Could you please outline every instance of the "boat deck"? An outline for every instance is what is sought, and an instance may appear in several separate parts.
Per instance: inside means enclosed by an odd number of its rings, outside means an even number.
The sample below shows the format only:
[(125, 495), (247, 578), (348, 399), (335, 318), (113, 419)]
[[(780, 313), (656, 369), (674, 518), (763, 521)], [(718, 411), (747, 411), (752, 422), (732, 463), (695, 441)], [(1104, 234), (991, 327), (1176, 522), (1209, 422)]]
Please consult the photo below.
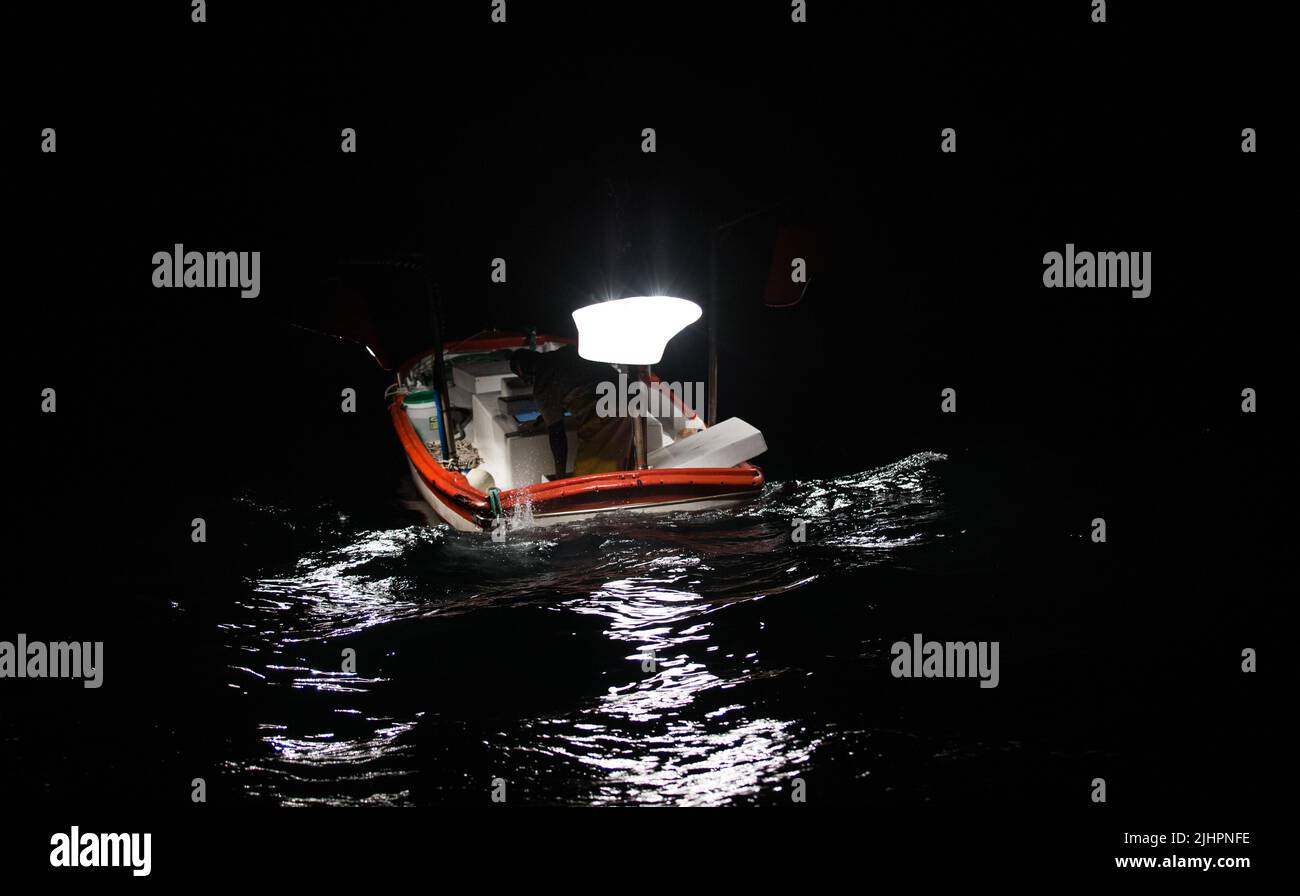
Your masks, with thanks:
[[(454, 445), (451, 458), (444, 459), (432, 427), (416, 425), (431, 456), (449, 470), (461, 471), (480, 491), (492, 487), (505, 491), (547, 481), (554, 468), (546, 429), (533, 425), (539, 414), (530, 388), (510, 373), (508, 363), (509, 348), (489, 352), (447, 353), (445, 360), (451, 405), (447, 418)], [(650, 454), (704, 430), (704, 423), (671, 384), (655, 381), (650, 386), (655, 392), (654, 413), (647, 417), (647, 449)], [(432, 355), (411, 368), (402, 385), (408, 395), (432, 387)], [(577, 453), (576, 422), (569, 426), (568, 470), (570, 474)], [(538, 346), (539, 351), (556, 350), (562, 343), (550, 342)], [(611, 365), (610, 381), (618, 384), (619, 372)]]
[[(752, 498), (763, 486), (763, 472), (746, 461), (766, 450), (762, 434), (736, 417), (709, 428), (683, 397), (692, 390), (652, 378), (650, 386), (654, 399), (646, 416), (647, 467), (638, 469), (553, 479), (554, 463), (546, 428), (529, 424), (539, 415), (528, 388), (509, 372), (508, 353), (526, 343), (522, 336), (456, 342), (443, 355), (450, 406), (444, 416), (453, 450), (443, 454), (433, 390), (433, 352), (427, 353), (403, 365), (389, 390), (390, 412), (419, 492), (443, 520), (460, 529), (483, 531), (501, 519), (527, 519), (527, 525), (546, 525), (613, 511), (652, 512), (716, 508)], [(576, 420), (569, 429), (569, 471), (577, 454)], [(552, 351), (567, 343), (563, 340), (541, 339), (537, 350)], [(611, 380), (618, 392), (620, 372), (611, 365)]]

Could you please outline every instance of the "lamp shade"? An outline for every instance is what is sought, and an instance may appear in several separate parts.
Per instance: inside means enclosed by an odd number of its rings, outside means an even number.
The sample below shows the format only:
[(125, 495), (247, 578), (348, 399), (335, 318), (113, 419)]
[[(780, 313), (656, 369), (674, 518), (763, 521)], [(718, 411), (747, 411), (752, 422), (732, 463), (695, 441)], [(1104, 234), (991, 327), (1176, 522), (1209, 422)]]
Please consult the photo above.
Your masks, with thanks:
[(579, 332), (578, 352), (582, 358), (600, 362), (634, 365), (649, 365), (659, 363), (669, 339), (702, 316), (700, 305), (688, 300), (667, 296), (640, 296), (598, 303), (575, 310), (572, 314)]

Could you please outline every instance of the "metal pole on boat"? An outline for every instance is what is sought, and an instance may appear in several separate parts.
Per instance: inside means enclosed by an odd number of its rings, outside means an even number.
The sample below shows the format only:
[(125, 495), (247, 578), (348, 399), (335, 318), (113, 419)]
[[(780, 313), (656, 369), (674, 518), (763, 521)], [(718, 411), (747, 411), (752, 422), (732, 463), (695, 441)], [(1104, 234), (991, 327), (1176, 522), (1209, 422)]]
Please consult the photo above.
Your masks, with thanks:
[(705, 422), (707, 427), (716, 423), (718, 374), (717, 333), (718, 325), (718, 277), (717, 268), (718, 244), (722, 228), (718, 228), (712, 231), (710, 259), (710, 279), (708, 307), (706, 322), (708, 354), (706, 397), (707, 408)]
[[(637, 469), (645, 469), (647, 465), (648, 422), (645, 407), (633, 419), (633, 436), (636, 458), (635, 464)], [(647, 391), (643, 392), (643, 396), (648, 396), (649, 382), (649, 367), (645, 365), (633, 365), (631, 370), (634, 381), (642, 382)]]
[[(446, 378), (440, 309), (439, 292), (424, 264), (419, 264), (418, 269), (422, 275), (429, 305), (429, 311), (434, 343), (434, 361), (433, 365), (434, 387), (440, 400), (443, 412), (439, 422), (444, 433), (448, 432), (449, 423), (448, 414), (451, 404)], [(445, 439), (451, 463), (458, 466), (458, 462), (454, 437), (448, 435)]]

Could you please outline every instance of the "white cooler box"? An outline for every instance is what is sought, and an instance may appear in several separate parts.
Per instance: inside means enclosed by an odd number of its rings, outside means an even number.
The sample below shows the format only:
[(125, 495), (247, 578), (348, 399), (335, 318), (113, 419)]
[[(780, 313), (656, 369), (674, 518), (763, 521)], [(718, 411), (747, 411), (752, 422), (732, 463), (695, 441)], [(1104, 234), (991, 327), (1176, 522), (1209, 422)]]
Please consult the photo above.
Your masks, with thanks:
[(476, 393), (472, 400), (473, 410), (470, 431), (470, 438), (485, 462), (498, 461), (504, 456), (504, 432), (499, 429), (494, 421), (500, 396), (498, 392)]
[(452, 407), (466, 409), (472, 409), (472, 403), (473, 393), (466, 389), (453, 383), (448, 387), (449, 397)]
[(729, 418), (693, 435), (649, 453), (647, 459), (650, 468), (728, 468), (764, 453), (767, 447), (760, 431), (739, 418)]
[[(546, 429), (530, 435), (511, 435), (504, 440), (504, 455), (499, 466), (503, 473), (498, 478), (498, 486), (504, 488), (517, 488), (545, 481), (545, 477), (555, 472), (554, 461)], [(566, 429), (568, 449), (566, 455), (566, 472), (572, 473), (577, 452), (577, 441), (576, 430), (571, 427)], [(507, 485), (501, 486), (503, 480)]]
[(455, 384), (472, 394), (502, 391), (502, 381), (513, 377), (508, 360), (488, 360), (454, 365), (453, 376)]

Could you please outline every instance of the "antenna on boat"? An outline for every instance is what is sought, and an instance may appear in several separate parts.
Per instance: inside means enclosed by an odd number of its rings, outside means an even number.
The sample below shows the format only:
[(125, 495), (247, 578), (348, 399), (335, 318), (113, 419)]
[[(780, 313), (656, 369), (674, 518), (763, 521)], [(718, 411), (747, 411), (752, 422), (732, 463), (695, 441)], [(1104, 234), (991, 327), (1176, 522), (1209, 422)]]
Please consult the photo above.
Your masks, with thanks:
[[(702, 310), (697, 303), (687, 300), (663, 295), (633, 297), (588, 305), (571, 313), (579, 331), (578, 354), (589, 360), (627, 366), (633, 380), (642, 382), (649, 389), (649, 367), (660, 361), (667, 343), (684, 328), (700, 318)], [(645, 468), (647, 451), (647, 420), (643, 413), (634, 419), (634, 439), (637, 469)]]

